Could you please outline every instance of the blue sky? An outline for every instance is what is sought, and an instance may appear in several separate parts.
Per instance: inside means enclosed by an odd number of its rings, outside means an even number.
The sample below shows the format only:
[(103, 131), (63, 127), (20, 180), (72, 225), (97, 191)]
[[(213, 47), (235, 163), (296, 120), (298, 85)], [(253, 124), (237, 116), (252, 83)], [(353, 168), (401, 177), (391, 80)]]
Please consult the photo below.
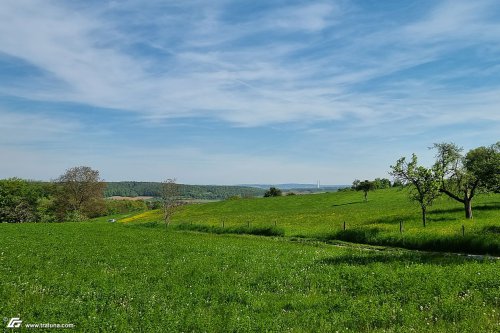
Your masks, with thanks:
[(71, 166), (88, 165), (98, 170), (107, 181), (132, 180), (158, 181), (175, 177), (181, 183), (202, 184), (276, 183), (291, 182), (334, 184), (349, 184), (356, 178), (388, 177), (389, 166), (402, 156), (416, 152), (424, 166), (432, 163), (433, 152), (426, 149), (435, 142), (452, 141), (467, 149), (494, 143), (500, 139), (500, 3), (494, 0), (402, 1), (348, 0), (330, 1), (168, 1), (150, 0), (96, 1), (5, 0), (0, 3), (0, 178), (54, 179)]

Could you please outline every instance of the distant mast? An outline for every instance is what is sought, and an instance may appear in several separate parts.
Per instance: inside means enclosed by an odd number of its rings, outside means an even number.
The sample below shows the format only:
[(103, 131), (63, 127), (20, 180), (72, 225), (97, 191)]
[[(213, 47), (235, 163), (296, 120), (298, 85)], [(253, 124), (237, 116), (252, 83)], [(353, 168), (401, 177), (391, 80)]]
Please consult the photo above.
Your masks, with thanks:
[(318, 179), (317, 184), (317, 189), (320, 189), (320, 182)]

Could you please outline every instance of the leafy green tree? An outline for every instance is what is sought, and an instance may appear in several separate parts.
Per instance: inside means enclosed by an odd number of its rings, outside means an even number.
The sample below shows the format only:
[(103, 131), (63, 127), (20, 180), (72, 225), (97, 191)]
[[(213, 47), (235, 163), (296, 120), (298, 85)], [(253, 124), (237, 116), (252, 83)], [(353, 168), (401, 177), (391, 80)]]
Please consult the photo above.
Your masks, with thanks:
[(365, 203), (367, 200), (367, 196), (369, 191), (372, 191), (376, 189), (375, 183), (371, 181), (367, 180), (362, 181), (356, 180), (353, 183), (353, 188), (357, 191), (363, 191), (364, 193), (364, 197)]
[(440, 194), (440, 183), (439, 178), (434, 169), (428, 169), (422, 166), (418, 166), (417, 156), (414, 153), (410, 162), (407, 162), (405, 157), (400, 158), (397, 162), (395, 166), (391, 166), (392, 171), (390, 173), (397, 181), (404, 185), (409, 185), (409, 189), (410, 199), (419, 203), (421, 208), (423, 226), (426, 227), (426, 216), (427, 208), (431, 206), (433, 202)]
[(373, 181), (376, 189), (382, 189), (389, 188), (391, 187), (391, 183), (389, 179), (385, 178), (377, 178)]
[(440, 176), (440, 191), (448, 196), (464, 205), (466, 219), (473, 219), (472, 206), (472, 199), (478, 191), (489, 191), (500, 192), (500, 142), (488, 147), (480, 147), (470, 150), (464, 157), (462, 148), (453, 143), (437, 143), (432, 147), (437, 150), (435, 167)]
[(171, 218), (180, 204), (180, 184), (176, 184), (176, 179), (168, 179), (162, 183), (162, 189), (163, 214), (165, 226), (168, 227)]
[(282, 196), (282, 192), (279, 188), (273, 187), (269, 187), (271, 188), (264, 193), (264, 197), (277, 197)]
[(59, 220), (79, 220), (99, 216), (105, 213), (104, 190), (106, 186), (105, 182), (100, 177), (98, 171), (86, 166), (77, 166), (69, 169), (56, 180), (57, 188), (55, 199), (56, 212)]
[(40, 195), (40, 188), (36, 183), (16, 178), (11, 178), (9, 179), (0, 180), (0, 222), (37, 222), (39, 218), (37, 214), (37, 201)]

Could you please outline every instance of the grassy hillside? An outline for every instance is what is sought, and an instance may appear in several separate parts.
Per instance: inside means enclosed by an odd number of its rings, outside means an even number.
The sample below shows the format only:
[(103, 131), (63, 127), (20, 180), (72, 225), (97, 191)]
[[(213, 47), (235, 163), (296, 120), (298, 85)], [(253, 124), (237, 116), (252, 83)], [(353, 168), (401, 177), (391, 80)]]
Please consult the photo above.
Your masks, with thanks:
[[(399, 246), (408, 248), (478, 253), (487, 253), (500, 255), (500, 195), (490, 194), (477, 195), (473, 202), (474, 220), (465, 220), (462, 204), (442, 196), (429, 211), (427, 227), (422, 226), (421, 215), (418, 205), (408, 200), (406, 190), (388, 189), (369, 193), (368, 202), (364, 202), (362, 192), (341, 192), (310, 195), (230, 200), (214, 203), (184, 206), (173, 218), (173, 224), (203, 225), (233, 227), (251, 226), (256, 227), (276, 226), (284, 230), (286, 236), (344, 240), (362, 243)], [(132, 217), (124, 221), (161, 221), (160, 212), (148, 212), (138, 217)], [(403, 222), (403, 232), (400, 234), (400, 222)], [(345, 221), (347, 230), (342, 230)]]
[[(495, 332), (500, 329), (500, 262), (492, 260), (479, 261), (453, 256), (432, 256), (402, 251), (376, 252), (336, 247), (314, 242), (292, 241), (288, 238), (277, 238), (178, 232), (149, 224), (86, 222), (53, 224), (0, 224), (0, 316), (7, 318), (18, 316), (26, 323), (72, 323), (76, 325), (75, 331), (141, 331), (146, 332), (199, 331), (218, 332), (222, 331), (397, 332)], [(288, 198), (270, 199), (267, 204), (287, 202)]]

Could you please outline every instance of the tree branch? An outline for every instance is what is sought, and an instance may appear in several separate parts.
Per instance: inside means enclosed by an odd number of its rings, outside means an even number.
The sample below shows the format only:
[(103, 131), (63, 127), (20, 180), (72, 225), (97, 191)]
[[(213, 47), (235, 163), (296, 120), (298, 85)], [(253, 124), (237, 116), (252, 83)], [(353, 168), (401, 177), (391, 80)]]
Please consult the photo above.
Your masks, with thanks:
[(465, 203), (465, 201), (451, 192), (445, 189), (446, 188), (443, 188), (439, 189), (439, 192), (444, 193), (455, 200), (456, 200), (462, 203)]

